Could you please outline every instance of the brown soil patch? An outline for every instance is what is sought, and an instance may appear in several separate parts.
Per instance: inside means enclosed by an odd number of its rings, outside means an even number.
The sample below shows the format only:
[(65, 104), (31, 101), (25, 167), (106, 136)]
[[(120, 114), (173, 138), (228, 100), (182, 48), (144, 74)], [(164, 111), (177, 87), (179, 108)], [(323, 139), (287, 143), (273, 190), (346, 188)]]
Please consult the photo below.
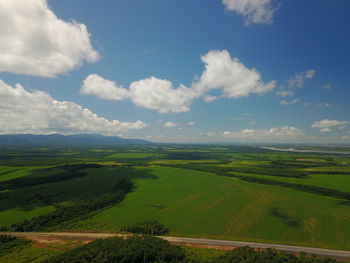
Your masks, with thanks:
[(215, 249), (218, 250), (232, 250), (238, 248), (236, 247), (231, 246), (215, 245), (202, 244), (192, 243), (174, 242), (169, 242), (175, 245), (182, 246), (192, 247), (199, 248)]
[(26, 239), (31, 241), (34, 242), (33, 247), (42, 248), (51, 250), (62, 251), (68, 250), (88, 243), (94, 240), (90, 239), (92, 240), (86, 239), (83, 240), (79, 239), (75, 240), (69, 239), (64, 239), (48, 237), (36, 237), (30, 236), (28, 237), (23, 237), (23, 239)]

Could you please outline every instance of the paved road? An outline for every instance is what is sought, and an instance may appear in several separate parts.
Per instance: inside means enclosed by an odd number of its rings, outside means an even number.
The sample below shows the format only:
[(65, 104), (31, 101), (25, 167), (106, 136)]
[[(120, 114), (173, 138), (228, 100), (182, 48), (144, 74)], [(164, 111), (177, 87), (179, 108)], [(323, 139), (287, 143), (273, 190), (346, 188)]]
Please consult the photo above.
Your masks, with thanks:
[[(296, 253), (304, 252), (308, 254), (312, 254), (321, 257), (328, 257), (337, 259), (342, 260), (346, 260), (350, 261), (350, 251), (337, 250), (323, 249), (318, 248), (294, 246), (274, 244), (263, 243), (247, 242), (236, 241), (218, 240), (211, 239), (191, 238), (177, 237), (163, 236), (159, 236), (162, 238), (172, 243), (190, 246), (197, 246), (210, 247), (224, 249), (232, 249), (238, 247), (245, 246), (249, 246), (253, 248), (263, 248), (261, 249), (272, 248), (281, 251)], [(121, 236), (125, 236), (125, 235), (110, 233), (88, 233), (66, 232), (31, 232), (27, 233), (23, 232), (2, 232), (1, 234), (9, 235), (18, 237), (37, 238), (50, 238), (73, 239), (86, 239), (91, 240), (110, 237)]]

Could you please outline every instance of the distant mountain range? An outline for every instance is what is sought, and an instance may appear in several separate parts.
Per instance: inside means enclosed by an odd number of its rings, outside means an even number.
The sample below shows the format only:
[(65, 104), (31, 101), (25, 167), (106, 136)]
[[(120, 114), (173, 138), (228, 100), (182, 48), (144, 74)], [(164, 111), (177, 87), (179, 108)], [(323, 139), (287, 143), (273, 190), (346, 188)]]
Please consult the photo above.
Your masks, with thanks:
[(125, 139), (120, 137), (114, 136), (106, 136), (95, 134), (91, 134), (65, 135), (54, 134), (50, 135), (40, 135), (22, 134), (17, 135), (0, 135), (0, 146), (100, 146), (122, 145), (133, 144), (150, 144), (151, 142), (145, 140), (137, 139)]

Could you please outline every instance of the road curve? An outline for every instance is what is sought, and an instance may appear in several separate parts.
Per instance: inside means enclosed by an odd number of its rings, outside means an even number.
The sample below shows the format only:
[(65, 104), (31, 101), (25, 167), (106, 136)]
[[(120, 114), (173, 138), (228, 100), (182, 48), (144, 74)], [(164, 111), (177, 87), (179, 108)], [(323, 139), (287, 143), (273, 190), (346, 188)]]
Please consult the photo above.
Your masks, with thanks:
[[(269, 248), (273, 248), (279, 251), (282, 251), (294, 253), (298, 253), (302, 252), (319, 257), (327, 257), (342, 260), (346, 260), (350, 261), (350, 251), (340, 250), (323, 249), (319, 248), (307, 247), (285, 245), (264, 243), (233, 241), (211, 239), (193, 238), (162, 236), (157, 237), (167, 240), (171, 243), (188, 246), (199, 246), (223, 249), (233, 249), (238, 247), (247, 246), (254, 248), (259, 248), (264, 249)], [(118, 236), (121, 237), (125, 237), (126, 235), (111, 233), (90, 233), (68, 232), (0, 232), (0, 234), (18, 237), (35, 238), (45, 238), (72, 239), (86, 239), (91, 240)]]

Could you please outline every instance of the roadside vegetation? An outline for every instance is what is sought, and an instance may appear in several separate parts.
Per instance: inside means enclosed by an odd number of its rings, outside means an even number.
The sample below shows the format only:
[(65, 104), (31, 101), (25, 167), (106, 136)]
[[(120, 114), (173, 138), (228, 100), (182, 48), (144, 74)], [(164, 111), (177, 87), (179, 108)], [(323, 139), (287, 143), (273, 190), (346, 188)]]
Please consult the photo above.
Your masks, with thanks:
[(121, 231), (123, 231), (136, 234), (158, 235), (164, 235), (168, 233), (169, 229), (159, 222), (155, 220), (148, 220), (146, 221), (140, 222), (133, 225), (126, 226), (121, 228)]
[[(112, 238), (94, 241), (89, 244), (79, 247), (42, 262), (45, 263), (91, 263), (95, 262), (102, 263), (153, 263), (151, 262), (165, 263), (169, 262), (174, 263), (255, 263), (259, 262), (266, 263), (336, 263), (336, 260), (326, 259), (318, 259), (304, 255), (300, 257), (295, 256), (289, 253), (282, 253), (269, 249), (265, 251), (255, 251), (251, 248), (247, 247), (243, 247), (223, 254), (219, 256), (207, 256), (208, 251), (202, 250), (197, 250), (197, 256), (193, 257), (194, 253), (190, 253), (181, 247), (172, 245), (166, 241), (161, 239), (147, 236), (141, 237), (132, 237), (128, 239), (116, 238)], [(198, 254), (204, 254), (204, 256), (198, 256)]]
[(14, 237), (4, 235), (0, 235), (0, 257), (5, 255), (17, 249), (26, 245), (31, 242), (27, 240), (19, 239), (18, 239)]

